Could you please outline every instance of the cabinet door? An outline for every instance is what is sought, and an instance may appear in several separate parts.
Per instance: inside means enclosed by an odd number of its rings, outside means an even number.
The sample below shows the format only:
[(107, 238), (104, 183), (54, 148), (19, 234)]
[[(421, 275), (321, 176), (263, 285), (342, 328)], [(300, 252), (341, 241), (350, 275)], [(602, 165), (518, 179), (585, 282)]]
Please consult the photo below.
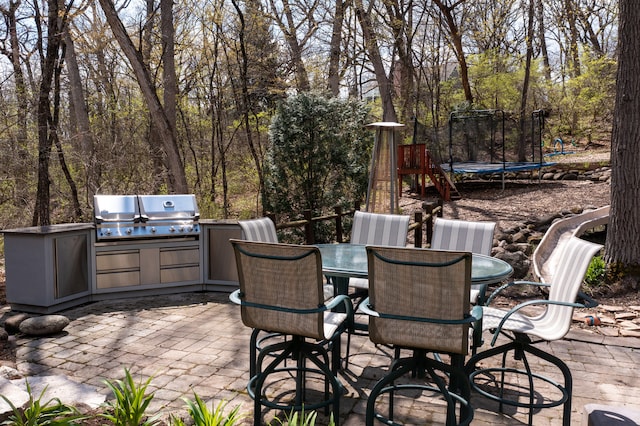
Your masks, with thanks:
[(59, 299), (79, 293), (88, 291), (88, 239), (86, 234), (79, 234), (75, 235), (63, 236), (54, 238), (55, 262), (55, 298)]

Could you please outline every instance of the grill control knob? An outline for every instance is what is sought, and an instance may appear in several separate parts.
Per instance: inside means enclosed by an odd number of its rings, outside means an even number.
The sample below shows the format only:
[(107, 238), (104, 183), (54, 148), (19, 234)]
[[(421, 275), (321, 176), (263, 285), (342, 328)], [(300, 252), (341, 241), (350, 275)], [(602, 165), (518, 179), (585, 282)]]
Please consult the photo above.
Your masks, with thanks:
[(105, 231), (105, 235), (107, 236), (111, 236), (112, 232), (110, 229), (108, 229)]
[(193, 226), (187, 226), (186, 229), (187, 232), (192, 232), (193, 230)]
[(169, 228), (169, 232), (175, 232), (175, 230), (174, 226), (170, 226)]
[(179, 232), (184, 232), (184, 230), (185, 230), (183, 226), (181, 226), (178, 228)]
[(132, 232), (132, 228), (127, 228), (126, 231), (126, 232), (129, 236)]
[(155, 227), (151, 227), (151, 232), (154, 233), (156, 232), (156, 228)]

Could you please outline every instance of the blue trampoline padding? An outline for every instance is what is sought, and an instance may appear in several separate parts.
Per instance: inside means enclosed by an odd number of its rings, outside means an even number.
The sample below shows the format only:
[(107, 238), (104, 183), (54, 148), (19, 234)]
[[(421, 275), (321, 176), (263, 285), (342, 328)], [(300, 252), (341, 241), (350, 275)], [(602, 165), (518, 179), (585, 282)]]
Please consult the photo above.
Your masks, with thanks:
[[(466, 173), (475, 174), (486, 174), (534, 170), (555, 165), (557, 163), (549, 162), (515, 162), (497, 163), (475, 162), (462, 162), (460, 163), (453, 163), (453, 172), (456, 174), (462, 174)], [(446, 172), (450, 172), (450, 164), (441, 164), (441, 168)]]
[(568, 155), (576, 153), (573, 151), (565, 151), (563, 152), (558, 152), (548, 153), (544, 154), (544, 156), (551, 157), (551, 156), (562, 155)]

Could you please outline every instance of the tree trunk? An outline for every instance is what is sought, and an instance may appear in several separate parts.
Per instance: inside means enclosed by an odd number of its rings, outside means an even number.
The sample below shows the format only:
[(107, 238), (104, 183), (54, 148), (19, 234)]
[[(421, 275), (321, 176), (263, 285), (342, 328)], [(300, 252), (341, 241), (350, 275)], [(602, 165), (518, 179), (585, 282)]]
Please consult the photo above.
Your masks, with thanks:
[(177, 138), (176, 130), (177, 116), (177, 83), (175, 61), (175, 32), (173, 22), (173, 0), (161, 0), (160, 4), (161, 16), (162, 53), (163, 75), (163, 81), (164, 89), (163, 93), (164, 105), (164, 110), (172, 130), (174, 138)]
[[(242, 119), (248, 146), (254, 161), (259, 181), (259, 192), (261, 197), (264, 198), (264, 178), (261, 160), (253, 140), (253, 136), (251, 130), (250, 119), (248, 83), (247, 79), (248, 71), (248, 59), (246, 51), (245, 36), (245, 30), (246, 28), (244, 16), (239, 4), (236, 0), (231, 0), (240, 21), (239, 38), (241, 74), (240, 78), (241, 82), (241, 92), (239, 113), (242, 115)], [(264, 206), (264, 202), (261, 204)], [(265, 214), (264, 210), (262, 213)]]
[[(166, 156), (164, 147), (159, 134), (160, 132), (151, 114), (149, 117), (149, 132), (147, 136), (147, 142), (149, 145), (149, 152), (153, 167), (153, 174), (154, 178), (152, 182), (153, 187), (152, 192), (159, 192), (166, 183), (167, 179)], [(140, 49), (143, 63), (149, 75), (153, 75), (149, 65), (152, 59), (152, 52), (154, 43), (153, 36), (158, 14), (156, 6), (156, 0), (145, 0), (145, 10), (146, 12), (144, 25), (142, 27), (141, 45)], [(164, 48), (161, 49), (164, 55)], [(166, 114), (166, 108), (163, 109)], [(153, 84), (155, 89), (155, 81)]]
[(640, 28), (637, 24), (640, 20), (640, 10), (635, 0), (619, 0), (620, 11), (619, 28), (618, 64), (615, 109), (612, 135), (611, 160), (612, 169), (611, 186), (611, 210), (606, 245), (606, 260), (609, 267), (618, 272), (638, 274), (640, 266), (640, 245), (637, 240), (640, 233), (640, 157), (640, 76), (637, 72), (640, 68)]
[(65, 60), (67, 67), (67, 72), (69, 80), (70, 92), (73, 106), (72, 111), (76, 125), (76, 136), (79, 142), (80, 149), (84, 160), (90, 155), (93, 143), (90, 129), (89, 118), (83, 91), (83, 86), (76, 57), (74, 44), (68, 29), (67, 30), (64, 37), (65, 45)]
[[(569, 73), (570, 77), (575, 78), (581, 75), (579, 51), (579, 45), (576, 12), (576, 6), (574, 0), (564, 0), (565, 4), (565, 11), (567, 23), (569, 31), (569, 50), (568, 55)], [(572, 112), (571, 123), (571, 129), (572, 135), (578, 129), (578, 111), (574, 108)], [(577, 99), (579, 94), (577, 88), (573, 88), (573, 96)]]
[[(400, 103), (400, 115), (402, 122), (407, 123), (411, 122), (412, 118), (415, 113), (414, 108), (415, 93), (414, 70), (412, 45), (413, 18), (411, 9), (396, 2), (387, 1), (385, 4), (386, 9), (391, 21), (391, 29), (398, 58), (396, 66), (399, 67), (400, 83), (397, 89), (398, 102)], [(394, 72), (390, 75), (393, 77), (396, 73)]]
[(528, 18), (527, 23), (526, 54), (524, 78), (522, 87), (519, 123), (520, 123), (518, 149), (518, 161), (522, 162), (526, 162), (526, 155), (525, 151), (526, 143), (525, 132), (526, 132), (528, 91), (529, 87), (531, 70), (531, 65), (533, 54), (534, 19), (534, 0), (529, 0), (529, 5), (527, 14)]
[(333, 96), (338, 96), (340, 89), (340, 79), (339, 68), (341, 52), (342, 35), (342, 31), (344, 20), (344, 10), (345, 6), (343, 0), (336, 0), (332, 31), (332, 35), (330, 43), (330, 51), (328, 73), (328, 86), (330, 91)]
[(460, 77), (466, 101), (470, 104), (473, 104), (474, 98), (471, 89), (468, 73), (468, 66), (466, 62), (466, 57), (463, 49), (462, 36), (459, 26), (454, 17), (453, 10), (456, 6), (464, 2), (464, 0), (458, 1), (451, 6), (446, 5), (440, 0), (433, 0), (443, 15), (448, 26), (450, 38), (455, 51), (460, 71)]
[(382, 121), (397, 122), (397, 116), (393, 102), (393, 88), (392, 83), (386, 73), (378, 45), (372, 22), (368, 13), (364, 8), (362, 0), (355, 0), (356, 14), (362, 28), (365, 45), (369, 58), (373, 66), (381, 97), (383, 110)]
[[(55, 0), (50, 0), (46, 3), (48, 8), (47, 29), (48, 36), (45, 56), (42, 60), (41, 75), (37, 111), (38, 133), (38, 176), (36, 202), (32, 222), (32, 226), (47, 226), (51, 224), (50, 211), (50, 175), (49, 170), (52, 140), (49, 136), (49, 126), (52, 120), (51, 111), (50, 94), (52, 87), (56, 65), (60, 51), (61, 39), (64, 29), (64, 11), (59, 9), (59, 2)], [(41, 20), (36, 6), (36, 21)], [(44, 43), (41, 38), (38, 43)]]
[[(310, 83), (308, 74), (303, 59), (303, 54), (304, 40), (309, 38), (311, 34), (308, 33), (301, 36), (302, 43), (299, 38), (298, 29), (301, 27), (295, 21), (289, 0), (280, 0), (276, 3), (274, 0), (270, 0), (271, 8), (273, 13), (274, 19), (279, 27), (290, 50), (292, 65), (296, 78), (296, 88), (300, 91), (305, 92), (310, 90)], [(310, 22), (309, 28), (311, 33), (316, 31), (317, 26)], [(282, 7), (282, 17), (278, 11), (278, 6)], [(313, 12), (310, 10), (305, 12), (312, 16)]]
[(169, 179), (170, 191), (178, 193), (188, 193), (188, 186), (182, 160), (179, 153), (178, 146), (173, 129), (160, 102), (148, 72), (139, 53), (136, 49), (128, 35), (116, 11), (112, 0), (99, 0), (108, 23), (115, 37), (131, 65), (146, 102), (153, 121), (158, 130), (158, 135), (162, 142), (166, 155), (166, 167), (169, 173)]
[(1, 50), (11, 62), (15, 82), (16, 116), (16, 123), (15, 144), (12, 144), (12, 156), (15, 160), (6, 165), (10, 175), (14, 176), (15, 182), (13, 199), (26, 208), (29, 199), (28, 190), (28, 175), (24, 173), (28, 166), (29, 155), (27, 130), (28, 104), (29, 96), (20, 58), (20, 43), (17, 28), (17, 21), (16, 12), (22, 1), (9, 1), (8, 9), (0, 5), (0, 11), (5, 18), (9, 40), (10, 51)]
[(544, 10), (544, 0), (537, 0), (537, 8), (538, 30), (538, 41), (540, 45), (542, 59), (544, 68), (543, 72), (546, 80), (551, 82), (551, 70), (547, 46), (546, 39), (545, 29)]

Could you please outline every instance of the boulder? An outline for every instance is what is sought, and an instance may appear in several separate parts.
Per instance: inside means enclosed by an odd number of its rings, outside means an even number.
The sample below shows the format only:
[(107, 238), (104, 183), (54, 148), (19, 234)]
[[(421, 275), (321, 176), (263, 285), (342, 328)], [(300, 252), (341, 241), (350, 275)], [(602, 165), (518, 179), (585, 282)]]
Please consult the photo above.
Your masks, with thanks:
[(70, 322), (68, 318), (62, 315), (44, 315), (42, 316), (29, 318), (21, 322), (19, 326), (19, 331), (25, 334), (38, 336), (55, 334), (61, 332)]
[(6, 379), (9, 380), (13, 380), (18, 379), (22, 377), (22, 375), (19, 371), (14, 368), (4, 365), (0, 367), (0, 378)]
[(26, 313), (18, 313), (10, 316), (6, 319), (4, 325), (4, 329), (10, 334), (15, 334), (19, 332), (19, 326), (23, 321), (32, 316)]
[[(8, 399), (16, 407), (23, 407), (29, 400), (29, 395), (24, 388), (16, 385), (9, 380), (0, 377), (0, 393)], [(12, 408), (4, 399), (0, 398), (0, 417), (1, 415), (4, 421), (6, 419), (7, 414), (12, 413)]]
[(505, 261), (511, 265), (514, 271), (513, 278), (516, 279), (521, 279), (527, 276), (530, 268), (530, 261), (528, 257), (522, 252), (518, 251), (514, 252), (505, 251), (500, 253), (497, 253), (495, 257)]

